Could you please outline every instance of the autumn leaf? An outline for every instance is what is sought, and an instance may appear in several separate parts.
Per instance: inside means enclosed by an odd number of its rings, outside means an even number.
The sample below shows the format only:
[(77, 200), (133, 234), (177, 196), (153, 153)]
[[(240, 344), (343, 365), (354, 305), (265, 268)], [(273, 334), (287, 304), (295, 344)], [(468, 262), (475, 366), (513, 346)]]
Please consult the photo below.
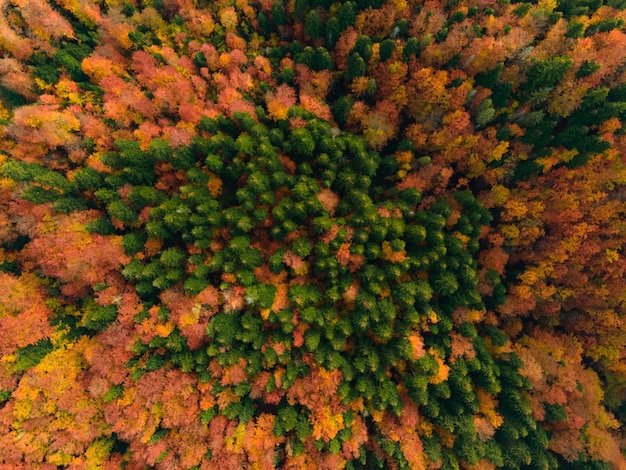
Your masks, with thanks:
[(282, 120), (287, 118), (287, 113), (290, 107), (294, 106), (296, 103), (296, 98), (295, 91), (287, 85), (280, 85), (275, 92), (267, 91), (266, 99), (268, 111), (271, 117), (275, 120)]

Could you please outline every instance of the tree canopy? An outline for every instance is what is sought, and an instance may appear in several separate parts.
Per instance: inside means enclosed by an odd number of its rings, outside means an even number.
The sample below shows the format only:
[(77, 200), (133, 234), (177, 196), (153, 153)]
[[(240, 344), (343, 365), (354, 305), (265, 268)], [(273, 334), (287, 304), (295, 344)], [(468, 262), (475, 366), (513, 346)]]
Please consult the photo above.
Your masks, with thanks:
[(626, 467), (626, 262), (623, 253), (625, 235), (626, 1), (570, 1), (242, 0), (230, 1), (178, 0), (6, 0), (0, 10), (0, 450), (0, 466), (19, 469), (211, 468), (598, 469)]

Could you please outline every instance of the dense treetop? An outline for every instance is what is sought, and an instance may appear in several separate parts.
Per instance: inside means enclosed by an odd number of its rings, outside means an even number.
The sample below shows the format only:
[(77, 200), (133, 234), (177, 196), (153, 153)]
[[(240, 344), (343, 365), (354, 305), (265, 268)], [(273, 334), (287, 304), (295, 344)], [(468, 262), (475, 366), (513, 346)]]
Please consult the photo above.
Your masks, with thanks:
[(424, 469), (616, 469), (626, 467), (626, 258), (626, 135), (626, 0), (461, 1), (333, 0), (0, 0), (0, 468), (49, 469), (375, 468)]

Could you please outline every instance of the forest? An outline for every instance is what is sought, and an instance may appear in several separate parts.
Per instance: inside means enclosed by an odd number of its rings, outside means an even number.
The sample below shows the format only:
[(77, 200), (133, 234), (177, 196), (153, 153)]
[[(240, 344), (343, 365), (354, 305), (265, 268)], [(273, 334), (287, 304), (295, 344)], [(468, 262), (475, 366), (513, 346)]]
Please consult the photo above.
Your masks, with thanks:
[(626, 0), (0, 0), (0, 470), (270, 469), (620, 470), (626, 467)]

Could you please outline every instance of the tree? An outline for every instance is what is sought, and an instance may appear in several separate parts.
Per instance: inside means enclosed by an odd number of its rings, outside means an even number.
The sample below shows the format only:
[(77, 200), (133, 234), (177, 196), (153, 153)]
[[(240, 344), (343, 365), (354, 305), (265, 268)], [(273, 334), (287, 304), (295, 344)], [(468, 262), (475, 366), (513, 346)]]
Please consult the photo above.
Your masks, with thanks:
[(316, 10), (310, 10), (307, 14), (305, 19), (304, 26), (304, 33), (314, 39), (316, 38), (323, 37), (324, 33), (324, 26)]

